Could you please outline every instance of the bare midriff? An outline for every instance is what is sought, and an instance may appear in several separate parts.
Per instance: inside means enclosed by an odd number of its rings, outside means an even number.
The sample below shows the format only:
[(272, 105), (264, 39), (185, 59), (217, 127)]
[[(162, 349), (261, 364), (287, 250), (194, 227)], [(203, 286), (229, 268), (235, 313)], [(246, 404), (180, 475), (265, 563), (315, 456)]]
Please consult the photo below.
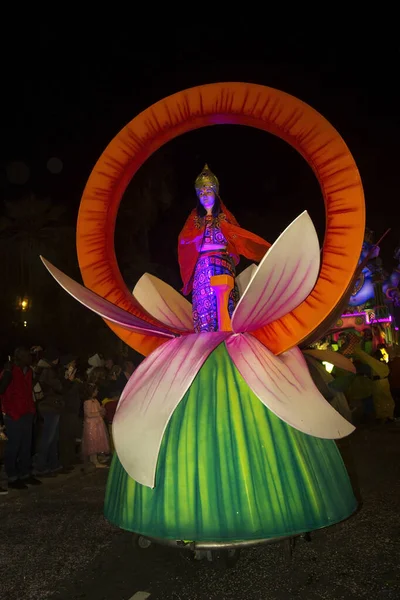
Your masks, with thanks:
[(226, 246), (224, 245), (216, 244), (204, 243), (201, 247), (201, 252), (214, 251), (224, 251), (226, 250)]

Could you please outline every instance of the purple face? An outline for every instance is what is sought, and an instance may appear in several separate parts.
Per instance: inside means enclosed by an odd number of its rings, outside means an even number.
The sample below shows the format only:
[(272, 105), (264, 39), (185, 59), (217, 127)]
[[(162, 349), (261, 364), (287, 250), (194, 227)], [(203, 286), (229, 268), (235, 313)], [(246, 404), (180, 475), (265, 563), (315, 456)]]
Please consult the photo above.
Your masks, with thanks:
[(211, 210), (214, 205), (215, 199), (215, 194), (212, 188), (210, 187), (202, 187), (198, 192), (198, 197), (200, 201), (200, 202), (206, 211)]

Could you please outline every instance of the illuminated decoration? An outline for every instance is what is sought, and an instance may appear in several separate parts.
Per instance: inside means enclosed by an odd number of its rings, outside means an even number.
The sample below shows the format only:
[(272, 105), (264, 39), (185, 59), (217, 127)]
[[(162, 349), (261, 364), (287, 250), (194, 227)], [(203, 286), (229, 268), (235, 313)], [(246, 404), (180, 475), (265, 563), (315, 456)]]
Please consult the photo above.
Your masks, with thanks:
[[(298, 343), (327, 319), (350, 287), (364, 235), (365, 208), (361, 181), (354, 161), (342, 138), (324, 118), (306, 104), (282, 92), (254, 84), (224, 83), (191, 88), (162, 100), (139, 115), (118, 134), (99, 159), (85, 188), (79, 213), (77, 235), (78, 258), (85, 287), (79, 285), (43, 259), (46, 266), (62, 287), (83, 304), (101, 316), (127, 344), (147, 356), (131, 377), (119, 401), (113, 424), (116, 451), (110, 471), (105, 502), (105, 517), (126, 530), (170, 540), (197, 540), (205, 543), (243, 541), (291, 535), (330, 525), (351, 515), (357, 503), (334, 439), (348, 435), (354, 428), (324, 400), (312, 380)], [(228, 123), (252, 126), (277, 135), (297, 149), (314, 169), (321, 186), (327, 213), (327, 226), (322, 256), (312, 221), (305, 211), (278, 238), (257, 267), (253, 265), (236, 279), (241, 296), (229, 323), (222, 318), (218, 332), (193, 333), (190, 303), (167, 284), (145, 273), (131, 294), (124, 284), (116, 262), (113, 241), (116, 216), (121, 197), (132, 176), (154, 151), (178, 135), (203, 126)]]
[(325, 368), (328, 373), (331, 373), (334, 367), (335, 366), (331, 363), (324, 361), (321, 363), (323, 364)]
[(381, 361), (384, 362), (388, 363), (389, 361), (389, 355), (385, 348), (381, 348), (381, 351), (380, 349), (382, 356)]
[(329, 333), (334, 341), (340, 334), (340, 330), (354, 330), (360, 334), (365, 334), (368, 329), (370, 333), (371, 338), (366, 347), (369, 353), (377, 349), (380, 344), (385, 344), (391, 346), (397, 343), (396, 323), (393, 315), (389, 314), (386, 306), (378, 310), (375, 308), (368, 308), (354, 312), (344, 312)]
[(346, 319), (362, 317), (365, 319), (365, 324), (380, 323), (391, 323), (393, 319), (391, 315), (385, 318), (380, 318), (376, 319), (374, 311), (362, 311), (364, 312), (342, 314), (342, 319)]
[[(383, 311), (387, 310), (386, 304), (391, 304), (396, 306), (400, 306), (400, 247), (396, 248), (394, 255), (397, 264), (390, 274), (385, 273), (382, 267), (382, 262), (379, 256), (380, 250), (379, 245), (390, 230), (387, 230), (375, 244), (372, 230), (366, 229), (361, 255), (359, 261), (363, 266), (354, 283), (353, 289), (349, 301), (349, 306), (355, 307), (364, 306), (374, 303), (376, 307), (380, 307)], [(377, 316), (386, 317), (385, 313)]]
[[(113, 422), (113, 431), (116, 453), (110, 472), (105, 507), (106, 518), (122, 527), (145, 535), (179, 539), (214, 540), (218, 542), (281, 536), (333, 524), (355, 509), (356, 502), (334, 439), (350, 434), (355, 428), (326, 402), (313, 383), (301, 352), (297, 347), (276, 357), (251, 334), (260, 324), (285, 313), (312, 289), (318, 275), (320, 255), (317, 234), (307, 213), (303, 213), (281, 235), (257, 267), (252, 265), (238, 277), (239, 288), (244, 290), (228, 327), (227, 306), (220, 320), (220, 332), (191, 333), (191, 304), (172, 288), (152, 275), (143, 275), (132, 293), (151, 317), (163, 319), (157, 334), (169, 338), (138, 367), (123, 390)], [(69, 278), (43, 259), (44, 264), (64, 289), (97, 314), (128, 327), (143, 327), (134, 316), (121, 310)], [(314, 351), (323, 359), (332, 357), (332, 364), (346, 368), (347, 359), (328, 350)], [(223, 276), (211, 280), (218, 296), (228, 293), (232, 284)], [(280, 470), (275, 463), (278, 445), (291, 447), (279, 458)], [(293, 459), (304, 454), (310, 458), (308, 466)], [(332, 480), (325, 477), (327, 467), (335, 476)], [(178, 328), (182, 331), (178, 337), (170, 334)]]
[[(155, 473), (159, 449), (165, 429), (178, 404), (186, 393), (202, 365), (215, 348), (224, 342), (229, 355), (251, 390), (278, 417), (299, 431), (322, 438), (332, 439), (348, 435), (355, 429), (327, 403), (314, 387), (298, 348), (282, 354), (282, 358), (277, 358), (251, 334), (262, 325), (286, 314), (313, 290), (319, 272), (320, 254), (317, 234), (306, 211), (296, 219), (281, 235), (255, 270), (250, 267), (253, 274), (233, 314), (230, 325), (225, 317), (223, 329), (214, 335), (208, 333), (192, 334), (191, 305), (172, 288), (151, 276), (152, 293), (149, 294), (148, 276), (144, 275), (133, 290), (133, 295), (141, 304), (149, 315), (160, 320), (163, 328), (157, 331), (166, 338), (171, 327), (170, 338), (143, 363), (144, 374), (140, 366), (127, 384), (121, 397), (113, 423), (114, 443), (120, 460), (126, 471), (138, 482), (151, 487), (155, 486)], [(134, 317), (123, 311), (118, 319), (113, 318), (115, 307), (72, 280), (43, 259), (45, 266), (64, 289), (89, 308), (102, 316), (112, 318), (117, 324), (125, 316), (124, 326), (128, 327), (132, 317), (132, 327), (138, 327)], [(291, 384), (292, 380), (299, 380), (301, 393), (307, 395), (307, 405), (300, 402)], [(224, 276), (215, 278), (215, 284), (228, 291), (229, 283)], [(271, 377), (273, 371), (277, 380), (282, 373), (279, 393)], [(286, 402), (280, 399), (288, 383)], [(179, 337), (171, 336), (179, 327), (182, 333)], [(190, 325), (185, 331), (184, 324), (189, 321)], [(152, 437), (146, 434), (151, 429)], [(145, 294), (141, 289), (144, 284)]]
[(390, 316), (386, 318), (374, 319), (370, 321), (368, 319), (367, 322), (371, 324), (374, 323), (391, 323), (392, 321), (392, 316), (388, 315)]

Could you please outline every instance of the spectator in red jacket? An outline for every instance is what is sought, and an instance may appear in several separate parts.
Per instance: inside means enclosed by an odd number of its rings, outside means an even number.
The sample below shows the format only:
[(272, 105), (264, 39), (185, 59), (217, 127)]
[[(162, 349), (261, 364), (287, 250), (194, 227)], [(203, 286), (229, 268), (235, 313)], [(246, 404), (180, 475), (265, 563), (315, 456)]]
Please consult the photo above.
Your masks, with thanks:
[(4, 424), (8, 440), (5, 449), (4, 464), (8, 480), (8, 489), (27, 489), (29, 485), (40, 485), (40, 481), (31, 475), (31, 450), (33, 423), (35, 412), (35, 405), (33, 397), (33, 373), (31, 367), (31, 356), (28, 350), (24, 348), (18, 348), (15, 352), (13, 362), (8, 362), (0, 374), (0, 390), (1, 406), (4, 417)]

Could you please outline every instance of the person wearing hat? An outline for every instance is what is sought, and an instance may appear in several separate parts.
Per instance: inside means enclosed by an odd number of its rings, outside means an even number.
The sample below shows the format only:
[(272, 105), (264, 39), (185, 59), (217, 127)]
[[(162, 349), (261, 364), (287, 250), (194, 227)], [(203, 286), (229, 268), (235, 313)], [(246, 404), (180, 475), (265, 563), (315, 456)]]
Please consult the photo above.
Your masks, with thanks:
[[(178, 257), (183, 285), (182, 292), (185, 296), (192, 292), (192, 302), (194, 330), (198, 332), (218, 330), (217, 298), (211, 287), (210, 278), (216, 275), (228, 275), (234, 278), (240, 255), (257, 262), (261, 260), (270, 247), (269, 243), (260, 237), (240, 227), (235, 218), (226, 207), (219, 196), (219, 181), (206, 164), (194, 183), (197, 196), (197, 205), (190, 214), (179, 236), (178, 243)], [(229, 296), (228, 311), (231, 317), (239, 299), (239, 290), (235, 284)]]

